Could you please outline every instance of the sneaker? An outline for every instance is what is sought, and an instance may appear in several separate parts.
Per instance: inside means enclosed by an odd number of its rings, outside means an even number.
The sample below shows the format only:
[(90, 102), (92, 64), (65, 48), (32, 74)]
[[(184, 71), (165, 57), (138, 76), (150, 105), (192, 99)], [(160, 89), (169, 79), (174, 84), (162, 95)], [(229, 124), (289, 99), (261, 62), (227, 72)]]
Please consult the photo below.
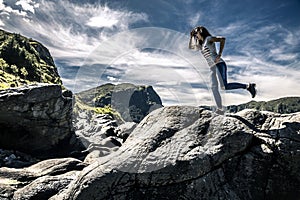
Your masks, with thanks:
[(253, 99), (256, 95), (256, 87), (255, 89), (256, 85), (255, 83), (250, 83), (247, 89), (251, 94)]
[(224, 115), (225, 111), (220, 109), (218, 109), (214, 112), (219, 115)]

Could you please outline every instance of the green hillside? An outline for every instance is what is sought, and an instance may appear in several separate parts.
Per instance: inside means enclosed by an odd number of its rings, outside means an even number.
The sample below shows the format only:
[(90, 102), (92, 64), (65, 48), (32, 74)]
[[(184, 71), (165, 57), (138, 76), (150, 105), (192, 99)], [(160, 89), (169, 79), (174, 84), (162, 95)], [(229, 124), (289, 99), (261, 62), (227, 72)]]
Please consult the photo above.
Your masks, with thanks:
[(15, 33), (9, 33), (3, 30), (0, 30), (0, 89), (11, 87), (15, 87), (31, 83), (47, 83), (62, 84), (61, 80), (56, 67), (52, 58), (47, 48), (38, 42)]
[(234, 113), (240, 111), (244, 109), (254, 109), (262, 111), (270, 111), (278, 113), (290, 113), (299, 112), (300, 110), (300, 97), (283, 97), (285, 98), (280, 98), (278, 99), (265, 102), (266, 101), (258, 101), (260, 102), (252, 101), (244, 104), (236, 105), (232, 105), (227, 107), (227, 110)]

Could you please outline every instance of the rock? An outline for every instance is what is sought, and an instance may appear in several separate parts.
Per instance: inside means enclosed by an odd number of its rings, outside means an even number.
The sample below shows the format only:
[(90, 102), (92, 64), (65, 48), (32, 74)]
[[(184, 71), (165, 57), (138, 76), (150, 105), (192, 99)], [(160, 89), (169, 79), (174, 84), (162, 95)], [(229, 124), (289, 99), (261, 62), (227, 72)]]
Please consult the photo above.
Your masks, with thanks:
[[(253, 187), (257, 190), (263, 190), (259, 193), (251, 193), (251, 199), (297, 199), (300, 195), (300, 167), (300, 113), (290, 114), (280, 114), (268, 112), (261, 112), (249, 110), (244, 110), (237, 114), (239, 114), (241, 118), (237, 118), (249, 126), (255, 131), (255, 135), (260, 141), (262, 143), (252, 148), (249, 155), (239, 158), (245, 160), (247, 157), (247, 162), (245, 162), (243, 168), (235, 171), (231, 179), (233, 185), (244, 185), (244, 191), (238, 191), (239, 193), (246, 192), (250, 192)], [(242, 182), (237, 180), (236, 177), (240, 177), (244, 172), (246, 181)], [(251, 185), (252, 188), (246, 190), (247, 186)], [(225, 168), (230, 169), (230, 167)]]
[(43, 161), (26, 168), (18, 169), (4, 167), (0, 168), (0, 197), (4, 196), (8, 199), (46, 199), (52, 196), (62, 189), (66, 187), (71, 181), (77, 177), (79, 170), (83, 170), (82, 169), (87, 166), (79, 160), (72, 158), (64, 158), (60, 159), (51, 159)]
[(1, 131), (0, 136), (0, 148), (7, 149), (12, 149), (32, 154), (33, 155), (42, 155), (48, 157), (52, 155), (63, 155), (68, 149), (68, 143), (72, 135), (74, 134), (72, 128), (72, 98), (66, 97), (62, 95), (61, 85), (37, 84), (13, 89), (8, 89), (0, 91), (0, 127)]
[(24, 187), (20, 189), (15, 192), (12, 199), (15, 200), (20, 200), (41, 199), (48, 199), (59, 192), (60, 191), (68, 186), (71, 181), (75, 179), (78, 175), (79, 171), (72, 171), (61, 175), (51, 176), (44, 176), (37, 179), (32, 182)]
[(85, 160), (86, 163), (91, 163), (97, 158), (106, 156), (117, 150), (121, 145), (122, 139), (117, 137), (117, 134), (115, 130), (118, 126), (116, 122), (111, 115), (105, 114), (95, 114), (90, 111), (86, 110), (82, 110), (79, 114), (74, 117), (74, 124), (75, 132), (78, 137), (81, 141), (85, 148), (84, 152), (86, 152), (89, 154)]
[(58, 159), (50, 159), (39, 162), (31, 166), (24, 168), (19, 169), (4, 167), (0, 168), (0, 178), (3, 179), (16, 180), (14, 181), (27, 182), (36, 179), (36, 178), (48, 175), (52, 176), (54, 175), (63, 174), (70, 171), (83, 169), (86, 165), (79, 160), (74, 158), (62, 158)]
[(0, 167), (4, 167), (19, 168), (26, 167), (38, 162), (38, 159), (35, 158), (30, 155), (18, 151), (6, 150), (0, 149)]
[(136, 128), (137, 124), (138, 123), (132, 122), (127, 122), (125, 123), (120, 125), (116, 128), (117, 136), (123, 139), (123, 142), (125, 142), (125, 141), (134, 129)]
[(0, 29), (0, 41), (1, 45), (0, 50), (0, 88), (18, 87), (18, 86), (36, 83), (61, 84), (62, 83), (56, 67), (48, 49), (40, 43), (34, 40), (25, 37), (19, 34), (11, 33), (5, 31)]
[(109, 106), (119, 112), (121, 116), (125, 121), (132, 122), (140, 122), (147, 114), (156, 109), (162, 107), (162, 103), (160, 98), (154, 90), (152, 86), (138, 86), (131, 84), (127, 83), (123, 83), (118, 85), (108, 84), (103, 85), (86, 91), (81, 92), (75, 95), (79, 98), (79, 100), (90, 106), (101, 107)]
[(115, 153), (100, 159), (83, 169), (79, 177), (70, 183), (69, 188), (50, 198), (54, 200), (59, 199), (148, 199), (297, 199), (300, 195), (300, 151), (300, 113), (283, 115), (267, 112), (260, 112), (249, 110), (229, 116), (214, 116), (210, 111), (199, 108), (171, 106), (159, 109), (152, 112), (137, 126), (124, 143)]

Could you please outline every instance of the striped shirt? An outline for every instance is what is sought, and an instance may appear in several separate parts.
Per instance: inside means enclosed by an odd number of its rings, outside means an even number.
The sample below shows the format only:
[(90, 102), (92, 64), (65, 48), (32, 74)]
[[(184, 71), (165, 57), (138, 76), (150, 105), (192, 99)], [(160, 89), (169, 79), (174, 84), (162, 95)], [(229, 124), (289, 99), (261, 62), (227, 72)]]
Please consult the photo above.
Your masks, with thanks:
[[(204, 41), (201, 52), (205, 58), (207, 62), (210, 67), (214, 66), (216, 63), (214, 62), (218, 54), (217, 55), (215, 43), (211, 41), (212, 39), (211, 35), (210, 37), (209, 35)], [(221, 58), (218, 63), (223, 62), (224, 62), (223, 58), (222, 60)]]

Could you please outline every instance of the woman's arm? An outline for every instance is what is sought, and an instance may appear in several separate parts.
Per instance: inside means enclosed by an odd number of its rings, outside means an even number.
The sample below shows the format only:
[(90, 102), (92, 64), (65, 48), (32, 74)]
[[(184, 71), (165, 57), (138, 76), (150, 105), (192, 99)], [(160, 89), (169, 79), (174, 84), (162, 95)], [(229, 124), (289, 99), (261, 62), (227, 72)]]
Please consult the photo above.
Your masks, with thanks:
[(216, 58), (215, 62), (218, 62), (222, 55), (223, 50), (225, 45), (225, 37), (219, 36), (215, 36), (211, 37), (210, 43), (211, 42), (220, 42), (220, 47), (218, 52), (218, 56)]
[(189, 49), (194, 49), (195, 46), (192, 45), (192, 37), (191, 35), (189, 42)]
[(194, 45), (192, 45), (192, 40), (194, 39), (195, 41), (195, 33), (196, 35), (194, 28), (190, 33), (189, 48), (190, 49), (195, 49), (196, 47), (196, 41)]

